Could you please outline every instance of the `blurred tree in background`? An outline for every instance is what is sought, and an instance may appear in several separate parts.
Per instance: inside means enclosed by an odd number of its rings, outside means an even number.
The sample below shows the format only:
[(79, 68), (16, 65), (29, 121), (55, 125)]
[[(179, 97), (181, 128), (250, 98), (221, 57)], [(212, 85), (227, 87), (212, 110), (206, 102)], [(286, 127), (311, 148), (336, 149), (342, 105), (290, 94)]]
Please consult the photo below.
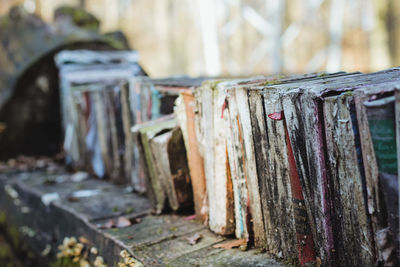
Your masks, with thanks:
[(64, 5), (78, 6), (83, 7), (100, 19), (102, 32), (120, 29), (126, 34), (132, 46), (140, 52), (142, 65), (153, 76), (163, 76), (177, 74), (204, 75), (245, 75), (282, 72), (289, 73), (307, 72), (321, 70), (335, 71), (339, 70), (352, 71), (358, 70), (367, 72), (400, 65), (400, 52), (398, 48), (400, 43), (400, 1), (395, 0), (234, 0), (0, 0), (0, 14), (5, 14), (13, 4), (21, 4), (29, 11), (40, 15), (47, 21), (52, 21), (55, 8)]

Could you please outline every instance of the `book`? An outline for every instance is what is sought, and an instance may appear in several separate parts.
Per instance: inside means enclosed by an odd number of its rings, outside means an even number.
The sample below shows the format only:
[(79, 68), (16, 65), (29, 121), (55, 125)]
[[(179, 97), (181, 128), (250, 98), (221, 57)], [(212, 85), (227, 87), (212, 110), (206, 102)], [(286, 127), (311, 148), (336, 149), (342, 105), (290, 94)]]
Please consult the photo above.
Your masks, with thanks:
[(208, 220), (208, 201), (206, 187), (206, 183), (204, 167), (204, 159), (199, 150), (199, 146), (197, 138), (195, 118), (196, 104), (192, 91), (194, 89), (186, 89), (180, 93), (180, 95), (175, 102), (175, 112), (178, 123), (182, 131), (184, 141), (187, 153), (188, 166), (189, 166), (193, 195), (194, 207), (197, 218), (204, 222)]
[(338, 258), (339, 265), (356, 265), (371, 266), (375, 264), (374, 251), (374, 245), (372, 233), (372, 228), (369, 215), (367, 210), (366, 195), (366, 187), (362, 156), (360, 152), (360, 139), (355, 109), (355, 104), (351, 91), (335, 96), (324, 98), (323, 107), (327, 154), (328, 161), (327, 162), (331, 183), (334, 189), (332, 196), (335, 213), (339, 215), (334, 217), (334, 223), (339, 230), (335, 236)]
[[(345, 77), (329, 79), (318, 84), (309, 84), (290, 90), (284, 94), (283, 101), (285, 116), (287, 123), (290, 140), (292, 144), (301, 182), (302, 182), (303, 192), (308, 210), (311, 224), (315, 226), (313, 234), (316, 247), (318, 251), (317, 255), (322, 259), (323, 264), (328, 266), (336, 264), (338, 259), (337, 249), (337, 243), (340, 238), (341, 230), (337, 224), (333, 224), (340, 215), (335, 213), (335, 208), (332, 196), (334, 188), (331, 183), (327, 161), (327, 157), (324, 122), (324, 117), (321, 97), (328, 95), (337, 95), (343, 92), (351, 90), (358, 86), (379, 82), (398, 76), (394, 71), (390, 73), (378, 73), (366, 75), (358, 74), (352, 74)], [(314, 138), (307, 138), (312, 135)]]
[(155, 213), (160, 214), (164, 209), (166, 204), (167, 198), (166, 192), (164, 187), (161, 181), (157, 175), (156, 168), (156, 163), (154, 158), (150, 146), (150, 140), (165, 131), (168, 131), (172, 129), (176, 126), (176, 122), (173, 118), (172, 120), (161, 120), (156, 122), (152, 122), (145, 124), (139, 125), (132, 131), (138, 131), (143, 153), (142, 157), (145, 161), (146, 166), (146, 170), (147, 184), (151, 189), (150, 197), (152, 201), (153, 209)]
[(393, 264), (393, 266), (399, 264), (399, 241), (398, 237), (399, 225), (399, 215), (398, 210), (399, 206), (398, 173), (398, 164), (396, 138), (395, 113), (395, 95), (379, 98), (379, 95), (373, 95), (369, 101), (365, 101), (364, 104), (368, 120), (368, 124), (370, 132), (378, 168), (378, 182), (383, 197), (380, 201), (384, 202), (382, 211), (383, 215), (380, 219), (379, 224), (380, 228), (377, 237), (377, 244), (379, 249), (384, 250), (382, 254), (382, 259), (385, 264)]
[(229, 235), (234, 233), (235, 226), (234, 219), (234, 213), (232, 181), (230, 172), (227, 147), (225, 138), (229, 125), (227, 119), (221, 117), (221, 107), (224, 100), (223, 92), (218, 91), (217, 86), (220, 81), (216, 80), (210, 80), (202, 83), (202, 85), (194, 90), (194, 94), (196, 101), (197, 112), (195, 115), (195, 119), (197, 127), (197, 135), (199, 146), (199, 150), (204, 159), (204, 166), (209, 207), (209, 227), (213, 232), (223, 235)]
[[(381, 95), (390, 94), (399, 86), (398, 78), (389, 77), (384, 81), (379, 84), (373, 84), (369, 86), (363, 86), (354, 91), (354, 97), (361, 144), (362, 158), (364, 162), (368, 162), (368, 164), (364, 164), (364, 169), (366, 185), (367, 189), (366, 194), (367, 207), (371, 220), (372, 227), (375, 246), (375, 254), (374, 256), (377, 262), (381, 262), (384, 264), (388, 260), (387, 245), (391, 239), (387, 237), (391, 235), (387, 228), (386, 217), (386, 208), (384, 203), (384, 199), (379, 177), (379, 170), (369, 126), (367, 112), (364, 102)], [(397, 67), (383, 72), (392, 72), (396, 73)]]
[(154, 137), (150, 141), (150, 147), (155, 165), (155, 169), (158, 178), (161, 182), (168, 198), (169, 207), (174, 211), (185, 208), (191, 207), (193, 203), (193, 197), (191, 185), (191, 181), (187, 164), (186, 153), (185, 147), (183, 142), (182, 133), (179, 127), (178, 127), (166, 132), (162, 132)]

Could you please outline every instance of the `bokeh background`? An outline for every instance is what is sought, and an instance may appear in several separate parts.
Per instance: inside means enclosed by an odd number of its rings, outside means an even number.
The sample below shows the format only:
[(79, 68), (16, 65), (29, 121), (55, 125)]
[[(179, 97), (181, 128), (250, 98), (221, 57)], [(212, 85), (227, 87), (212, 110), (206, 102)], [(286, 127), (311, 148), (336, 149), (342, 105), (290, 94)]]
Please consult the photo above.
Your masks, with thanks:
[(395, 0), (0, 0), (0, 15), (5, 14), (12, 5), (21, 4), (30, 12), (36, 13), (46, 21), (51, 22), (56, 8), (62, 5), (82, 6), (101, 20), (101, 31), (110, 31), (120, 29), (126, 34), (132, 47), (139, 51), (142, 65), (152, 77), (187, 74), (192, 76), (207, 75), (224, 75), (241, 76), (257, 74), (286, 73), (300, 73), (324, 70), (333, 71), (358, 71), (369, 72), (400, 65), (400, 0)]

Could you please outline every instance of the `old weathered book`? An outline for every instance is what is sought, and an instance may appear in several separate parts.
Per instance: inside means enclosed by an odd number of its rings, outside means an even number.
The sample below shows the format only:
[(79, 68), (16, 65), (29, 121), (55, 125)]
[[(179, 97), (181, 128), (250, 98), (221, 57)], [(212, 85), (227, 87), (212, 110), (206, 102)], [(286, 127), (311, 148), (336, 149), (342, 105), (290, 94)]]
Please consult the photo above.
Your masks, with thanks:
[[(336, 238), (339, 258), (338, 260), (341, 264), (352, 265), (356, 265), (362, 262), (366, 266), (370, 266), (374, 265), (375, 260), (372, 256), (374, 252), (372, 230), (369, 215), (367, 211), (366, 194), (366, 188), (362, 157), (360, 150), (360, 140), (353, 96), (351, 91), (340, 95), (325, 98), (323, 104), (327, 157), (327, 162), (331, 183), (334, 190), (332, 196), (335, 213), (339, 215), (333, 222), (340, 231), (340, 238)], [(361, 243), (364, 249), (359, 249)]]
[[(78, 99), (72, 96), (74, 87), (100, 87), (115, 86), (120, 87), (120, 82), (128, 82), (135, 75), (144, 74), (137, 62), (137, 53), (133, 51), (63, 51), (56, 56), (56, 60), (57, 64), (60, 68), (61, 100), (63, 123), (65, 133), (64, 144), (64, 148), (66, 152), (66, 162), (77, 168), (83, 168), (91, 163), (89, 158), (83, 156), (86, 152), (83, 151), (82, 138), (77, 128), (78, 116), (76, 105), (72, 102)], [(114, 143), (113, 160), (113, 167), (109, 164), (104, 167), (106, 174), (112, 176), (118, 183), (125, 179), (125, 175), (118, 174), (120, 167), (121, 155), (119, 149), (123, 149), (124, 135), (121, 135), (119, 130), (122, 126), (120, 118), (121, 109), (119, 97), (120, 89), (109, 94), (110, 100), (106, 97), (99, 95), (87, 98), (87, 112), (92, 108), (89, 103), (93, 102), (93, 107), (97, 105), (97, 109), (107, 109), (111, 112), (116, 113), (117, 117), (108, 117), (109, 120), (116, 120), (110, 123), (111, 128), (100, 128), (105, 125), (99, 125), (100, 129), (105, 129), (115, 134), (109, 136)], [(96, 137), (94, 136), (103, 137), (103, 149), (101, 153), (105, 157), (105, 146), (104, 139), (106, 132), (97, 132), (92, 130), (89, 136)], [(92, 151), (100, 151), (100, 146), (101, 142), (96, 143), (94, 138), (91, 143), (93, 146)], [(104, 176), (98, 164), (95, 172), (100, 176)], [(93, 109), (93, 118), (98, 112), (109, 115), (105, 110), (97, 112)], [(86, 89), (89, 90), (104, 90), (99, 88), (94, 89)], [(81, 101), (81, 105), (83, 108), (85, 103)], [(103, 123), (97, 119), (96, 121), (100, 124)], [(95, 119), (91, 118), (93, 125)], [(96, 105), (97, 101), (103, 102)]]
[(208, 217), (208, 206), (205, 175), (204, 168), (204, 160), (202, 155), (200, 154), (198, 141), (197, 139), (195, 119), (196, 105), (194, 97), (191, 89), (187, 89), (181, 93), (175, 103), (176, 107), (175, 113), (179, 124), (181, 128), (185, 144), (192, 185), (195, 214), (196, 214), (198, 219), (202, 221), (206, 221)]
[[(175, 100), (181, 91), (186, 89), (192, 83), (198, 79), (194, 79), (185, 77), (179, 78), (153, 79), (143, 76), (133, 77), (129, 80), (129, 85), (122, 91), (122, 102), (123, 118), (129, 125), (124, 132), (130, 132), (130, 128), (134, 125), (147, 122), (172, 113)], [(146, 190), (145, 174), (141, 167), (135, 167), (138, 162), (135, 162), (135, 158), (139, 158), (139, 153), (138, 148), (132, 141), (136, 138), (132, 138), (126, 142), (125, 158), (127, 163), (125, 166), (126, 173), (130, 173), (131, 181), (133, 189), (140, 193), (144, 193)]]
[(81, 167), (94, 172), (98, 177), (102, 177), (106, 176), (116, 183), (127, 183), (126, 176), (123, 168), (124, 164), (125, 135), (123, 129), (124, 126), (121, 113), (120, 100), (121, 83), (117, 82), (115, 83), (105, 83), (84, 85), (71, 87), (72, 99), (72, 105), (70, 109), (75, 113), (76, 118), (69, 122), (76, 130), (73, 132), (71, 137), (66, 136), (66, 141), (71, 140), (75, 140), (77, 152), (84, 160)]
[[(395, 120), (395, 95), (379, 98), (378, 94), (370, 100), (363, 103), (366, 108), (367, 118), (375, 155), (377, 161), (379, 176), (379, 185), (383, 196), (384, 208), (383, 212), (385, 216), (380, 222), (381, 229), (379, 229), (379, 235), (377, 235), (378, 248), (384, 249), (383, 258), (384, 262), (393, 264), (393, 266), (399, 264), (399, 242), (398, 238), (399, 224), (399, 216), (398, 209), (399, 205), (398, 170)], [(386, 238), (381, 238), (384, 234)]]
[[(231, 135), (226, 138), (228, 149), (228, 157), (230, 165), (234, 195), (236, 234), (237, 238), (245, 238), (258, 247), (266, 247), (266, 239), (272, 240), (270, 234), (266, 234), (262, 205), (266, 203), (267, 198), (261, 199), (260, 195), (261, 191), (260, 185), (266, 181), (259, 178), (265, 174), (266, 168), (259, 169), (257, 158), (262, 157), (262, 151), (255, 151), (261, 146), (264, 150), (262, 136), (266, 133), (254, 132), (255, 126), (259, 121), (264, 121), (263, 110), (263, 105), (261, 95), (250, 97), (248, 89), (257, 85), (262, 88), (262, 85), (269, 83), (274, 84), (288, 81), (292, 79), (300, 79), (307, 76), (277, 77), (272, 76), (270, 77), (256, 77), (251, 79), (228, 82), (223, 82), (218, 85), (219, 90), (226, 93), (225, 103), (222, 104), (222, 115), (229, 117)], [(269, 252), (281, 256), (283, 252), (275, 251), (270, 247)], [(276, 227), (274, 227), (272, 234), (276, 233)], [(264, 212), (270, 212), (266, 207)], [(226, 108), (226, 113), (223, 109)]]
[[(356, 111), (361, 143), (361, 148), (363, 161), (365, 162), (364, 167), (366, 186), (367, 187), (366, 196), (368, 212), (371, 218), (376, 254), (376, 260), (384, 264), (389, 264), (394, 257), (388, 257), (389, 255), (393, 255), (393, 245), (389, 250), (390, 244), (390, 236), (393, 236), (387, 228), (387, 215), (379, 172), (376, 155), (374, 149), (368, 122), (367, 111), (364, 102), (377, 97), (378, 96), (391, 95), (395, 89), (399, 87), (399, 83), (398, 78), (391, 78), (377, 85), (363, 86), (353, 92), (356, 106)], [(396, 73), (397, 69), (392, 69), (385, 72), (392, 72)]]
[(157, 177), (161, 182), (168, 198), (169, 206), (174, 211), (188, 207), (191, 207), (193, 203), (193, 197), (189, 172), (186, 156), (186, 152), (182, 136), (182, 131), (177, 127), (167, 132), (162, 132), (150, 140), (150, 147), (154, 161)]
[[(286, 93), (283, 99), (285, 117), (288, 123), (288, 131), (293, 148), (303, 188), (303, 192), (311, 221), (315, 226), (313, 235), (319, 255), (327, 266), (336, 264), (339, 258), (340, 261), (352, 260), (345, 257), (338, 257), (338, 253), (341, 236), (341, 229), (334, 222), (339, 219), (340, 215), (336, 213), (332, 196), (341, 192), (335, 192), (330, 180), (327, 159), (327, 153), (325, 143), (324, 113), (323, 114), (321, 97), (325, 95), (336, 95), (360, 85), (374, 83), (397, 77), (395, 72), (383, 74), (381, 73), (366, 75), (355, 74), (340, 78), (330, 79), (319, 84), (301, 86)], [(315, 138), (308, 138), (312, 136)]]
[[(247, 92), (243, 87), (224, 88), (227, 90), (226, 106), (229, 112), (226, 112), (230, 122), (230, 134), (228, 142), (230, 149), (229, 157), (231, 164), (231, 169), (234, 186), (235, 200), (236, 236), (247, 239), (250, 237), (256, 247), (263, 247), (265, 242), (265, 231), (261, 205), (258, 177), (257, 173), (253, 138), (249, 102)], [(230, 84), (221, 84), (222, 89)]]
[(198, 142), (200, 146), (199, 150), (203, 157), (209, 207), (209, 228), (216, 233), (224, 235), (232, 234), (235, 230), (232, 180), (229, 165), (227, 146), (225, 137), (228, 133), (229, 124), (226, 117), (221, 117), (221, 108), (224, 101), (224, 97), (223, 92), (218, 91), (217, 86), (220, 81), (210, 80), (203, 83), (201, 87), (197, 88), (194, 92), (196, 100), (197, 111), (196, 116)]
[[(138, 132), (138, 136), (140, 139), (143, 155), (140, 156), (145, 160), (146, 167), (146, 176), (148, 180), (147, 183), (148, 187), (151, 187), (149, 194), (150, 200), (152, 201), (154, 212), (161, 213), (165, 207), (167, 197), (165, 189), (159, 178), (157, 174), (155, 165), (157, 164), (154, 159), (150, 146), (150, 140), (158, 135), (164, 131), (168, 131), (172, 129), (176, 126), (176, 122), (174, 119), (170, 120), (161, 119), (160, 121), (146, 123), (141, 125), (140, 124), (133, 127), (132, 132)], [(136, 161), (140, 163), (139, 159)]]

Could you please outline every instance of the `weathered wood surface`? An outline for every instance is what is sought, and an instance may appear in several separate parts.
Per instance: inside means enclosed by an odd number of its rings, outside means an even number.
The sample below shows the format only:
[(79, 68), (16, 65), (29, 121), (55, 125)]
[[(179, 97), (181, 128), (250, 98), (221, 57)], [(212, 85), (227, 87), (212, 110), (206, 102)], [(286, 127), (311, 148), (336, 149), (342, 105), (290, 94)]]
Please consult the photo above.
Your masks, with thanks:
[(219, 234), (233, 234), (235, 225), (234, 220), (232, 183), (231, 179), (225, 139), (229, 125), (227, 119), (221, 117), (221, 108), (225, 100), (223, 95), (216, 88), (219, 81), (210, 80), (205, 82), (198, 88), (194, 91), (198, 113), (196, 114), (198, 123), (198, 140), (201, 147), (200, 150), (204, 159), (204, 163), (207, 191), (209, 206), (209, 226), (212, 231)]
[(157, 173), (155, 167), (156, 163), (151, 151), (150, 144), (150, 140), (163, 131), (170, 130), (175, 127), (177, 121), (173, 120), (163, 121), (150, 125), (145, 124), (139, 129), (142, 147), (143, 147), (144, 157), (146, 161), (146, 166), (147, 172), (149, 182), (148, 183), (152, 188), (154, 196), (154, 200), (153, 202), (154, 206), (154, 210), (157, 214), (161, 213), (165, 206), (167, 198), (165, 190), (160, 180), (157, 176)]
[[(71, 181), (71, 175), (64, 172), (59, 172), (49, 175), (44, 170), (35, 173), (7, 174), (0, 174), (0, 184), (2, 189), (7, 185), (8, 191), (2, 191), (0, 197), (0, 212), (7, 211), (6, 216), (9, 222), (20, 228), (30, 229), (34, 232), (34, 236), (24, 236), (24, 241), (28, 244), (33, 246), (39, 256), (47, 244), (51, 245), (50, 255), (56, 255), (57, 247), (66, 236), (85, 236), (99, 251), (99, 255), (103, 256), (107, 264), (111, 266), (121, 259), (119, 255), (120, 251), (124, 249), (147, 266), (281, 266), (280, 264), (269, 258), (266, 254), (256, 250), (242, 251), (235, 249), (226, 250), (213, 248), (213, 245), (225, 242), (225, 238), (212, 234), (201, 222), (184, 220), (182, 216), (169, 215), (157, 216), (146, 216), (149, 206), (146, 199), (137, 195), (125, 192), (124, 188), (90, 178), (84, 182), (88, 189), (100, 189), (99, 194), (71, 204), (65, 197), (75, 191), (78, 184)], [(125, 228), (105, 229), (99, 229), (97, 225), (122, 215), (137, 222)], [(87, 209), (103, 198), (104, 209), (98, 208), (94, 213), (96, 220), (87, 220)], [(41, 201), (42, 196), (51, 192), (60, 192), (60, 198), (47, 206)], [(189, 244), (189, 239), (198, 233), (202, 237), (194, 245)], [(32, 217), (32, 213), (22, 213), (22, 207), (28, 208), (38, 216)], [(17, 191), (17, 196), (6, 193), (13, 190)], [(59, 182), (53, 183), (43, 182), (52, 179)], [(118, 208), (118, 212), (112, 211)]]
[(354, 266), (358, 265), (367, 266), (371, 266), (375, 264), (374, 254), (375, 254), (370, 220), (364, 195), (366, 189), (363, 165), (359, 163), (360, 154), (358, 151), (360, 143), (354, 103), (351, 93), (345, 93), (339, 96), (329, 97), (324, 99), (323, 107), (328, 163), (328, 167), (330, 175), (330, 179), (334, 188), (332, 196), (335, 212), (333, 222), (336, 229), (335, 234), (335, 245), (338, 255), (338, 264), (341, 266)]

